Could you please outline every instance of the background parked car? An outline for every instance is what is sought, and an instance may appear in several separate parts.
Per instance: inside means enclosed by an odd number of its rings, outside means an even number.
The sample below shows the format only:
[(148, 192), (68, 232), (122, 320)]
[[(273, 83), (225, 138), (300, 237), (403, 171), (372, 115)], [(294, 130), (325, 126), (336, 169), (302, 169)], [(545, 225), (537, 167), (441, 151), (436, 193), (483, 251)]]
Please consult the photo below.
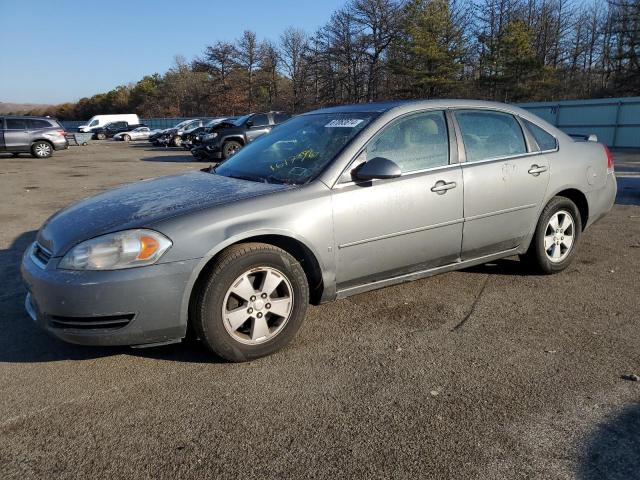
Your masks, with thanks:
[(169, 129), (160, 137), (159, 142), (162, 144), (177, 147), (181, 146), (182, 142), (182, 137), (185, 132), (189, 131), (202, 126), (207, 122), (201, 119), (193, 119), (182, 122), (171, 129)]
[(107, 115), (98, 115), (94, 116), (84, 125), (78, 127), (78, 132), (90, 132), (99, 127), (103, 127), (109, 123), (119, 121), (124, 121), (131, 125), (141, 124), (138, 115), (134, 114), (109, 114)]
[(51, 156), (54, 150), (65, 149), (69, 146), (64, 128), (55, 119), (46, 117), (14, 116), (0, 117), (0, 152), (9, 152), (16, 156), (22, 153), (29, 153), (36, 158), (46, 158)]
[(282, 112), (251, 113), (231, 121), (225, 121), (213, 127), (211, 132), (203, 138), (203, 143), (191, 151), (197, 160), (212, 160), (227, 159), (248, 143), (260, 136), (271, 131), (274, 126), (289, 119), (292, 115)]
[(93, 130), (95, 139), (102, 140), (110, 138), (119, 133), (124, 132), (130, 131), (140, 127), (146, 126), (141, 124), (136, 124), (132, 125), (124, 121), (119, 121), (115, 122), (112, 122), (102, 127)]
[(142, 126), (137, 128), (123, 132), (118, 133), (113, 136), (114, 140), (121, 140), (126, 142), (134, 140), (147, 140), (153, 132), (149, 127)]
[(187, 130), (182, 135), (182, 145), (186, 150), (190, 150), (195, 146), (201, 143), (202, 137), (212, 131), (212, 128), (224, 121), (233, 121), (238, 117), (219, 117), (210, 120), (202, 126)]

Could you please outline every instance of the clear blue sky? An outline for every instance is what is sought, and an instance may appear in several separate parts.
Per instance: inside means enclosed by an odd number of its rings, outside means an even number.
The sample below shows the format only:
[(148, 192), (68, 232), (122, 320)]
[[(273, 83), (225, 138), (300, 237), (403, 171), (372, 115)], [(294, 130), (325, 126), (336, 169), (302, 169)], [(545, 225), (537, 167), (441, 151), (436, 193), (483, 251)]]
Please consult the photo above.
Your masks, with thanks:
[(0, 101), (18, 103), (58, 103), (77, 100), (139, 79), (147, 74), (162, 73), (170, 67), (175, 55), (183, 55), (189, 60), (202, 52), (205, 46), (219, 40), (232, 40), (238, 38), (246, 28), (255, 31), (259, 38), (277, 41), (281, 32), (291, 25), (312, 32), (328, 20), (332, 12), (344, 4), (345, 0), (212, 0), (206, 1), (134, 0), (0, 0)]

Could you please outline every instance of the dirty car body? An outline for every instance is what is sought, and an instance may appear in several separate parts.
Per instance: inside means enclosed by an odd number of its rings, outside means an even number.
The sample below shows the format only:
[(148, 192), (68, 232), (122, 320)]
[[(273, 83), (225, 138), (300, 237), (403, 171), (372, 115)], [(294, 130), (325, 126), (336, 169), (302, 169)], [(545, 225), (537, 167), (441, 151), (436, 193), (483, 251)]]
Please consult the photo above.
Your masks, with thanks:
[[(25, 306), (34, 320), (50, 333), (69, 342), (94, 345), (151, 345), (183, 339), (197, 294), (215, 264), (228, 249), (251, 241), (274, 246), (290, 255), (304, 269), (311, 303), (322, 303), (377, 288), (531, 251), (539, 220), (551, 203), (567, 198), (577, 206), (574, 223), (581, 233), (611, 209), (616, 193), (615, 179), (602, 144), (575, 141), (539, 118), (519, 108), (498, 103), (442, 100), (381, 103), (337, 107), (310, 112), (284, 123), (211, 171), (194, 172), (149, 180), (121, 187), (82, 201), (55, 214), (41, 227), (36, 241), (24, 254), (21, 270), (29, 292)], [(64, 264), (71, 251), (88, 240), (124, 231), (156, 232), (160, 242), (169, 241), (166, 249), (153, 263), (116, 269), (72, 269)], [(549, 259), (570, 253), (560, 246), (560, 228), (543, 238)]]

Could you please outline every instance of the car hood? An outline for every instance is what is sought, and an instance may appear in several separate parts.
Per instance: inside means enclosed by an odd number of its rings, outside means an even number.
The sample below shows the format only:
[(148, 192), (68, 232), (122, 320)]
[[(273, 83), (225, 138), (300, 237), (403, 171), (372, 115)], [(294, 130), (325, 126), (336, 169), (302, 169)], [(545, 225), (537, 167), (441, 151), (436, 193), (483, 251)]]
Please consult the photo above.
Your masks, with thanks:
[(226, 177), (202, 172), (191, 172), (184, 174), (157, 178), (126, 185), (83, 200), (64, 209), (53, 215), (43, 226), (38, 234), (37, 241), (54, 256), (61, 256), (72, 246), (85, 240), (107, 233), (132, 228), (142, 228), (160, 220), (179, 215), (295, 187), (289, 185), (260, 183)]

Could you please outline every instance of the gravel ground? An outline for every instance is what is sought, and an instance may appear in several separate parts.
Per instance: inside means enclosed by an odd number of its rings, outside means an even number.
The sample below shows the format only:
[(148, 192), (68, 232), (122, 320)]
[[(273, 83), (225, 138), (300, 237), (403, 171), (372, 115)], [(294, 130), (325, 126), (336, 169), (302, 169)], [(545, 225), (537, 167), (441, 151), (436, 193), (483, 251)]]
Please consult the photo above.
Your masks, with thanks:
[[(0, 479), (120, 478), (433, 478), (512, 479), (517, 478), (640, 479), (640, 383), (621, 378), (627, 374), (640, 374), (640, 206), (620, 205), (585, 234), (574, 264), (562, 274), (547, 277), (527, 275), (515, 258), (372, 292), (311, 309), (295, 341), (279, 354), (247, 364), (221, 364), (199, 345), (183, 344), (146, 350), (89, 348), (64, 344), (36, 329), (22, 309), (24, 292), (18, 273), (20, 256), (45, 218), (70, 202), (122, 183), (202, 167), (183, 151), (155, 149), (145, 144), (103, 142), (59, 152), (48, 161), (0, 156), (0, 279), (0, 394)], [(627, 203), (638, 197), (640, 178), (626, 177)], [(624, 164), (640, 165), (640, 155), (624, 154)]]

